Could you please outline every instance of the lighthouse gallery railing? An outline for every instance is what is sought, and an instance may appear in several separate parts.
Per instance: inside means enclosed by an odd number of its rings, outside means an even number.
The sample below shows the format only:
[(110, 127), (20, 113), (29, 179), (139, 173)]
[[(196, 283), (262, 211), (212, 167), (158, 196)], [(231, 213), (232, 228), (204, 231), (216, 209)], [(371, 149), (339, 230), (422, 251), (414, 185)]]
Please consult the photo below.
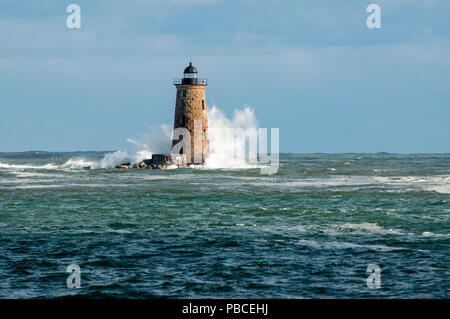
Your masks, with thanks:
[(208, 84), (208, 80), (205, 78), (185, 78), (187, 79), (177, 78), (179, 79), (174, 79), (173, 84), (191, 84), (204, 85)]

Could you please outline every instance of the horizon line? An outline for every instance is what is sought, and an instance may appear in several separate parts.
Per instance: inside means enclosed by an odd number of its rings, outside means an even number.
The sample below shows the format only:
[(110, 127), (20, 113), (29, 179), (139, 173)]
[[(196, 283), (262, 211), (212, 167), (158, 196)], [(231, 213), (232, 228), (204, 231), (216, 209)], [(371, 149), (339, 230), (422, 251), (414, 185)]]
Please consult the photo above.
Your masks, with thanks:
[[(397, 152), (399, 153), (393, 152), (380, 151), (378, 152), (357, 152), (351, 151), (353, 152), (280, 152), (277, 154), (295, 154), (300, 155), (323, 154), (331, 155), (336, 154), (376, 154), (397, 155), (450, 155), (450, 152)], [(99, 151), (95, 150), (89, 150), (67, 151), (55, 151), (33, 150), (28, 151), (0, 151), (0, 154), (25, 153), (105, 153), (121, 151), (122, 150), (103, 150)], [(168, 154), (170, 153), (157, 153), (151, 154)]]

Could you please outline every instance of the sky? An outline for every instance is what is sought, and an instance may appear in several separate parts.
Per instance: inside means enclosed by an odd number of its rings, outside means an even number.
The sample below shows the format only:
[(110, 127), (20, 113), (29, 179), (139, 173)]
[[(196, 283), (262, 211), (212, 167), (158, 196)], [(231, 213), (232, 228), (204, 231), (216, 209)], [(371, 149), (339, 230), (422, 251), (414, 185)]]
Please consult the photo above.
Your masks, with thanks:
[[(100, 0), (1, 0), (0, 8), (0, 152), (118, 150), (130, 148), (127, 139), (146, 132), (151, 125), (172, 124), (175, 101), (173, 79), (179, 77), (190, 60), (199, 69), (199, 76), (210, 80), (206, 91), (208, 108), (214, 105), (231, 116), (236, 108), (252, 107), (261, 127), (280, 129), (280, 152), (308, 153), (326, 152), (450, 153), (450, 0), (380, 0), (376, 1), (268, 0), (130, 0), (125, 2)], [(66, 7), (73, 2), (81, 7), (81, 29), (68, 29)], [(373, 2), (381, 7), (381, 29), (368, 29), (366, 7)]]

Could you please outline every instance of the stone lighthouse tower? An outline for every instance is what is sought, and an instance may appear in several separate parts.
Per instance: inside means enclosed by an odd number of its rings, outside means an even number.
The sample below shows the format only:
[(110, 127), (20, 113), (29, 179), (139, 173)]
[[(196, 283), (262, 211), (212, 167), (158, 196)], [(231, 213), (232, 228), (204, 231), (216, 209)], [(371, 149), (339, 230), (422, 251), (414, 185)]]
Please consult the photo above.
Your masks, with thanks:
[[(183, 78), (174, 81), (177, 90), (176, 97), (176, 101), (174, 121), (174, 130), (175, 134), (172, 138), (172, 146), (178, 144), (184, 137), (176, 133), (178, 128), (183, 128), (187, 129), (186, 133), (190, 135), (190, 139), (185, 139), (185, 145), (179, 151), (180, 154), (190, 154), (190, 163), (194, 163), (199, 164), (204, 162), (209, 142), (208, 137), (207, 108), (206, 104), (205, 91), (207, 84), (207, 79), (198, 79), (198, 70), (190, 63), (184, 70)], [(185, 149), (190, 146), (190, 151)]]

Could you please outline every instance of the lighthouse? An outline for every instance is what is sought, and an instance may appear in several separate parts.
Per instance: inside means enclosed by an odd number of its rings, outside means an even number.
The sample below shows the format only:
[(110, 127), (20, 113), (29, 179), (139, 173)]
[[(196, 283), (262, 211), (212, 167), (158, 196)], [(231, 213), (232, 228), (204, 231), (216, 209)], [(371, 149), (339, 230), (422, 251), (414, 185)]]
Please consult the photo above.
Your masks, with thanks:
[[(184, 69), (183, 78), (174, 80), (174, 84), (176, 88), (176, 101), (174, 119), (174, 132), (180, 131), (179, 128), (184, 128), (186, 133), (191, 137), (185, 140), (185, 145), (179, 149), (179, 154), (190, 154), (190, 163), (200, 164), (204, 162), (209, 142), (208, 135), (207, 110), (205, 93), (205, 89), (207, 85), (207, 80), (198, 78), (198, 70), (191, 63)], [(183, 139), (183, 135), (175, 134), (172, 138), (172, 146), (176, 145)], [(190, 147), (190, 151), (185, 148)]]

